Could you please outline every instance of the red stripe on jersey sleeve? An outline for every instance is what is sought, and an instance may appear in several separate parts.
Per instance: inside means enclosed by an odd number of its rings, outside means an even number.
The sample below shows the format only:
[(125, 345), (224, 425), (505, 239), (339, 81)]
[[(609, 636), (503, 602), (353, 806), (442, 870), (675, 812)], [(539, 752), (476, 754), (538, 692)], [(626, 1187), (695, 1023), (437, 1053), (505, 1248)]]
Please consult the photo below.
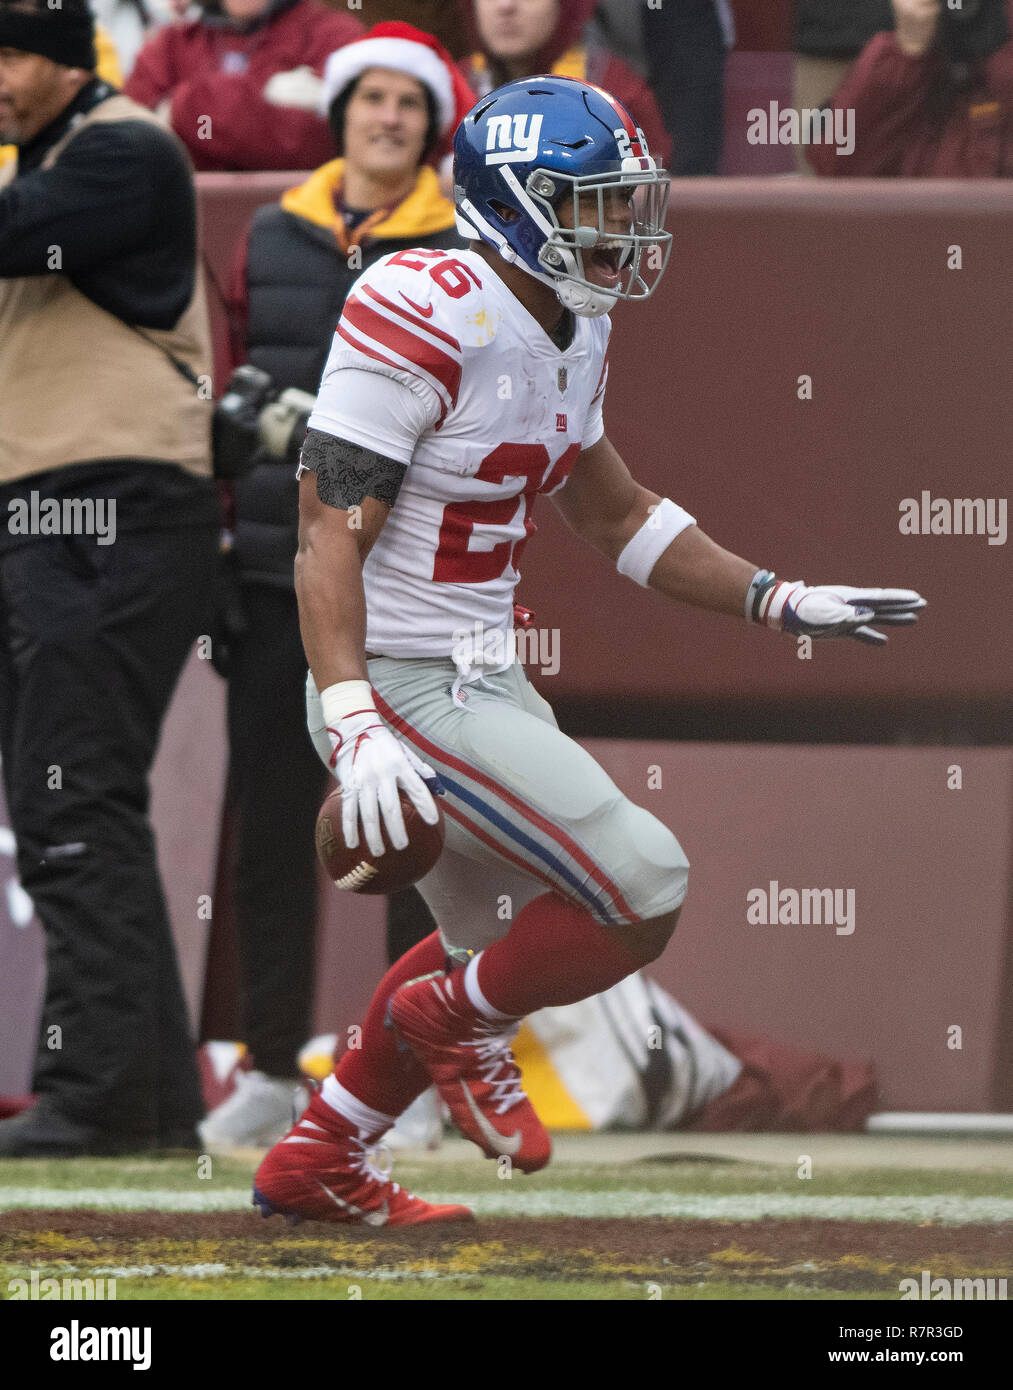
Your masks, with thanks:
[(377, 346), (397, 353), (441, 383), (450, 399), (452, 406), (456, 405), (461, 375), (461, 361), (455, 359), (431, 342), (391, 321), (352, 294), (346, 302), (342, 317), (350, 326)]
[[(433, 386), (416, 372), (412, 372), (410, 367), (392, 360), (381, 353), (355, 339), (344, 328), (339, 320), (336, 332), (357, 351), (400, 372), (408, 372), (415, 376), (432, 390)], [(439, 394), (434, 392), (440, 403), (440, 417), (435, 428), (439, 429), (444, 422), (447, 412), (447, 404)]]

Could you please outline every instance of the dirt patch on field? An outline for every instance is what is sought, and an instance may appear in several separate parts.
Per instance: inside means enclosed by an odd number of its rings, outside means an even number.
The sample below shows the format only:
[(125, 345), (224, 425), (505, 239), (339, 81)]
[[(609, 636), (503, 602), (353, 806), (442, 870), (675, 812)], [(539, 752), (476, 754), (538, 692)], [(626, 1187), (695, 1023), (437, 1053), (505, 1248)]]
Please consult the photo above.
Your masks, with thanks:
[(154, 1277), (194, 1266), (224, 1266), (249, 1270), (332, 1270), (336, 1274), (388, 1272), (404, 1277), (490, 1275), (574, 1280), (591, 1278), (671, 1284), (704, 1282), (713, 1279), (840, 1290), (896, 1290), (900, 1279), (926, 1271), (952, 1278), (1013, 1276), (1008, 1231), (981, 1225), (945, 1226), (843, 1221), (687, 1222), (652, 1219), (593, 1219), (487, 1220), (456, 1227), (384, 1231), (338, 1228), (315, 1222), (292, 1228), (276, 1218), (265, 1222), (251, 1214), (143, 1213), (32, 1210), (6, 1213), (1, 1222), (3, 1259), (8, 1267), (35, 1268), (54, 1274), (72, 1267), (77, 1273), (143, 1269)]

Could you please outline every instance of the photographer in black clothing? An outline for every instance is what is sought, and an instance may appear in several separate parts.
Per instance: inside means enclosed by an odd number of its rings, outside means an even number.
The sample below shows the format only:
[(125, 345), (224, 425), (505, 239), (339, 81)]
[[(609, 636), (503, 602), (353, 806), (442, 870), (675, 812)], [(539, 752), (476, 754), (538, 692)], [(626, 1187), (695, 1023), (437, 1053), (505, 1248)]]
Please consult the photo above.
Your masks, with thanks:
[(47, 983), (34, 1078), (37, 1105), (0, 1125), (0, 1157), (139, 1151), (192, 1143), (203, 1109), (190, 1031), (148, 819), (148, 777), (167, 704), (194, 639), (207, 625), (217, 552), (218, 507), (210, 475), (210, 353), (206, 309), (197, 264), (193, 175), (184, 151), (153, 117), (94, 76), (93, 23), (83, 0), (0, 2), (0, 142), (17, 146), (18, 160), (0, 169), (0, 564), (0, 743), (8, 807), (17, 841), (19, 874), (46, 932)]

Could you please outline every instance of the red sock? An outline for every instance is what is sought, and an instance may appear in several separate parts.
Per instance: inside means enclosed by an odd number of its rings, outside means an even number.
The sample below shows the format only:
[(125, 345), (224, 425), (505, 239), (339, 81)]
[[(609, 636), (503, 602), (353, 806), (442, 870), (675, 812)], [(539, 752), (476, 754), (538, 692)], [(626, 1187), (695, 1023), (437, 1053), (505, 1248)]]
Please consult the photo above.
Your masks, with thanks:
[(394, 1033), (384, 1025), (389, 998), (399, 986), (414, 978), (444, 968), (446, 957), (438, 932), (434, 931), (406, 953), (387, 971), (376, 990), (362, 1025), (361, 1046), (347, 1050), (335, 1069), (335, 1079), (363, 1104), (383, 1114), (397, 1116), (431, 1084), (428, 1075), (409, 1051), (399, 1049)]
[(506, 936), (483, 951), (477, 966), (477, 982), (487, 1001), (498, 1011), (513, 1017), (522, 1017), (541, 1008), (571, 1004), (609, 988), (639, 968), (640, 962), (586, 910), (553, 892), (536, 898), (521, 911)]

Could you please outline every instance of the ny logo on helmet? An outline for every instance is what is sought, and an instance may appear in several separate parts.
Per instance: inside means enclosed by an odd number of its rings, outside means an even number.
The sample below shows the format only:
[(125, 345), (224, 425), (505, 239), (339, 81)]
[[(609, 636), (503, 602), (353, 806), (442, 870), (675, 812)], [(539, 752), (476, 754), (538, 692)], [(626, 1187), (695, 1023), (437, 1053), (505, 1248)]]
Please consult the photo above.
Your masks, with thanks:
[(492, 117), (488, 120), (486, 166), (532, 160), (536, 156), (543, 118), (542, 114), (528, 115), (521, 113), (513, 116), (503, 115)]

